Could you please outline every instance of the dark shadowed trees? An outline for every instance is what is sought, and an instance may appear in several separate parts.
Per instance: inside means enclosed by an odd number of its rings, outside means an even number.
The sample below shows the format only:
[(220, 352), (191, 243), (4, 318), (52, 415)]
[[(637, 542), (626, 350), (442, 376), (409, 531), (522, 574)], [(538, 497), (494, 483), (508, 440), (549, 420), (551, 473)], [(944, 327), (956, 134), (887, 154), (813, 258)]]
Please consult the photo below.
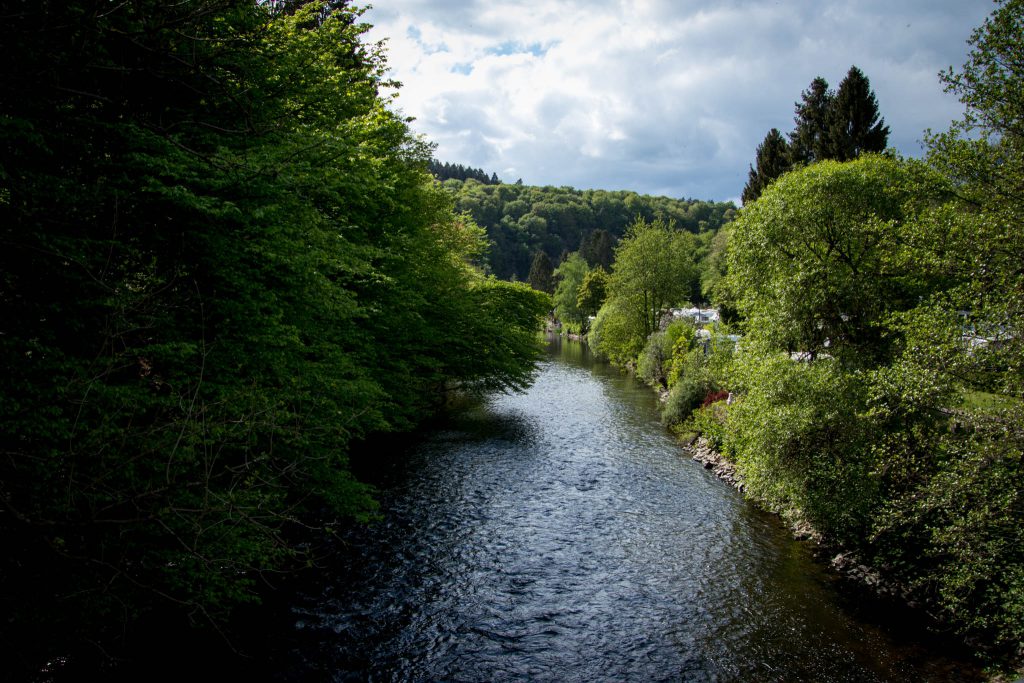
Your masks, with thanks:
[(0, 556), (0, 635), (9, 677), (31, 681), (54, 655), (82, 662), (118, 650), (139, 619), (157, 612), (220, 625), (234, 606), (258, 599), (262, 576), (306, 564), (329, 533), (324, 520), (373, 514), (371, 492), (348, 471), (350, 446), (381, 431), (411, 428), (453, 388), (513, 390), (529, 382), (538, 349), (536, 330), (549, 298), (523, 286), (486, 279), (473, 265), (484, 249), (483, 231), (453, 211), (453, 200), (426, 172), (430, 150), (389, 107), (381, 48), (364, 43), (360, 12), (340, 2), (128, 2), (20, 3), (0, 21), (0, 44), (13, 51), (0, 77), (0, 527), (5, 546)]
[(550, 294), (554, 292), (554, 267), (550, 258), (545, 251), (537, 251), (532, 262), (528, 278), (528, 283), (533, 289)]
[(782, 135), (777, 129), (773, 128), (766, 136), (765, 140), (759, 145), (756, 151), (755, 165), (749, 168), (748, 181), (742, 193), (742, 200), (745, 204), (756, 200), (768, 185), (790, 169), (789, 147)]
[(790, 134), (790, 159), (793, 164), (806, 164), (828, 157), (825, 147), (827, 128), (827, 119), (834, 95), (829, 89), (828, 81), (821, 77), (816, 77), (802, 94), (802, 100), (795, 105), (795, 128)]
[(880, 116), (876, 97), (867, 78), (859, 68), (852, 66), (840, 85), (827, 112), (827, 133), (824, 147), (827, 158), (842, 161), (852, 160), (863, 153), (884, 151), (887, 145), (889, 130)]

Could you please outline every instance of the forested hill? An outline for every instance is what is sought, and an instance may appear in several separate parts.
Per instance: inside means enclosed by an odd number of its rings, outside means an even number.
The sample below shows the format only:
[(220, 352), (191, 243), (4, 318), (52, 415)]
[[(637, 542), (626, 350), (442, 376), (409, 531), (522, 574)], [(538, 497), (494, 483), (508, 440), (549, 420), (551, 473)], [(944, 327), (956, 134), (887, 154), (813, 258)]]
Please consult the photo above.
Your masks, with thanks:
[(660, 218), (692, 233), (713, 232), (734, 218), (737, 208), (730, 202), (712, 202), (643, 195), (628, 191), (580, 190), (569, 187), (543, 187), (514, 184), (485, 185), (473, 179), (464, 180), (448, 179), (441, 184), (455, 196), (457, 210), (468, 213), (485, 230), (492, 244), (487, 259), (493, 273), (499, 278), (526, 280), (533, 257), (542, 250), (557, 264), (563, 253), (579, 250), (592, 265), (610, 266), (611, 247), (623, 236), (627, 226), (639, 217), (649, 221)]

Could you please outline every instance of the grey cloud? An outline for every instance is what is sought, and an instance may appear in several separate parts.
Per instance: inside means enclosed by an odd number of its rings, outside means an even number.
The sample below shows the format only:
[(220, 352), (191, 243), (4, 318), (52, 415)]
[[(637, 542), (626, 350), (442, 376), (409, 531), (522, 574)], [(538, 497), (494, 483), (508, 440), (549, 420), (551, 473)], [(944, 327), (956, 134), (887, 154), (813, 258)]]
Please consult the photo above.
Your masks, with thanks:
[[(944, 94), (936, 72), (962, 63), (968, 49), (964, 41), (994, 7), (989, 0), (843, 0), (767, 3), (756, 0), (629, 2), (487, 3), (470, 0), (441, 3), (418, 0), (396, 0), (371, 13), (389, 21), (440, 25), (454, 50), (460, 36), (473, 35), (501, 55), (502, 46), (542, 46), (534, 51), (538, 78), (556, 84), (531, 111), (530, 128), (506, 130), (520, 124), (506, 110), (517, 95), (504, 91), (505, 71), (473, 69), (471, 79), (489, 72), (494, 80), (476, 83), (477, 90), (430, 93), (430, 112), (443, 103), (444, 119), (421, 115), (415, 127), (439, 143), (439, 157), (492, 170), (512, 169), (528, 183), (623, 189), (702, 198), (727, 199), (739, 196), (756, 147), (770, 128), (793, 129), (793, 106), (814, 76), (824, 76), (835, 88), (853, 63), (861, 67), (870, 79), (891, 132), (889, 143), (907, 155), (918, 155), (924, 128), (944, 129), (961, 111), (956, 99)], [(571, 55), (568, 44), (548, 48), (529, 34), (529, 11), (543, 12), (546, 8), (585, 8), (591, 17), (607, 13), (609, 27), (640, 16), (656, 38), (639, 45), (616, 35), (585, 54)], [(589, 92), (558, 89), (558, 85), (572, 79), (590, 84)], [(609, 130), (594, 137), (594, 117)], [(573, 38), (577, 26), (568, 26), (566, 40)], [(407, 81), (416, 76), (397, 72), (396, 78)], [(567, 73), (553, 73), (556, 63)], [(599, 73), (587, 72), (596, 63)]]

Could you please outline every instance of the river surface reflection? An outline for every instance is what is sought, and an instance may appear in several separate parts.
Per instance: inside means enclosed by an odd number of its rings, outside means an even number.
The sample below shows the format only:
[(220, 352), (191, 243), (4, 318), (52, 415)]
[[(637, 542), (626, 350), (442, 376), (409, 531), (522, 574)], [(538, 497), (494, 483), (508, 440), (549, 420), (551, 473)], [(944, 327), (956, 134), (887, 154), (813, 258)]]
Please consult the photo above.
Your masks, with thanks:
[(293, 600), (294, 637), (288, 665), (277, 677), (288, 680), (473, 681), (937, 681), (970, 680), (976, 673), (921, 642), (928, 634), (881, 624), (842, 595), (806, 544), (792, 540), (776, 518), (760, 512), (682, 452), (660, 425), (653, 392), (612, 368), (591, 361), (584, 346), (554, 339), (535, 385), (524, 395), (496, 396), (446, 422), (399, 457), (377, 456), (371, 475), (380, 490), (382, 521), (345, 534), (346, 553), (327, 567), (321, 585), (309, 586)]

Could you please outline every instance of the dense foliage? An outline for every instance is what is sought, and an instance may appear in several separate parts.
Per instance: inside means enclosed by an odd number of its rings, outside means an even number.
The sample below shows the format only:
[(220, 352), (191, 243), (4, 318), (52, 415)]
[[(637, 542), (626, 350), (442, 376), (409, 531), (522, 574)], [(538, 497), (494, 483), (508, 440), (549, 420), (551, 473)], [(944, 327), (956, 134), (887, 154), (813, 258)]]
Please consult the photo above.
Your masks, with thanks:
[[(809, 165), (781, 176), (743, 210), (728, 234), (727, 275), (708, 269), (713, 291), (735, 304), (744, 318), (741, 350), (713, 376), (734, 393), (734, 401), (697, 410), (689, 425), (711, 437), (736, 464), (750, 494), (770, 508), (812, 524), (828, 538), (852, 550), (908, 590), (911, 596), (995, 654), (1024, 657), (1024, 329), (1024, 273), (1024, 205), (1020, 190), (1024, 182), (1024, 59), (1024, 1), (1005, 0), (970, 40), (973, 49), (963, 70), (941, 73), (942, 80), (967, 106), (966, 116), (946, 133), (930, 136), (928, 160), (916, 162), (868, 154), (844, 163), (832, 161), (827, 139), (799, 126), (791, 141)], [(816, 80), (799, 110), (818, 119), (827, 84)], [(881, 136), (880, 122), (859, 114), (867, 138)], [(674, 413), (676, 422), (686, 421), (685, 410)], [(846, 159), (875, 144), (868, 141)]]
[(388, 110), (380, 48), (363, 43), (359, 13), (342, 3), (219, 1), (210, 2), (16, 3), (0, 24), (8, 61), (0, 80), (0, 352), (4, 373), (0, 406), (0, 527), (5, 546), (0, 565), (1, 634), (8, 673), (31, 670), (53, 654), (116, 652), (118, 634), (155, 607), (173, 607), (199, 620), (218, 621), (240, 602), (254, 599), (260, 574), (301, 561), (292, 530), (325, 515), (364, 515), (374, 510), (369, 491), (347, 472), (349, 445), (376, 432), (409, 428), (455, 389), (517, 389), (529, 382), (538, 347), (536, 330), (549, 298), (522, 285), (487, 279), (471, 265), (486, 247), (483, 231), (454, 212), (452, 198), (426, 174), (431, 150), (411, 135), (404, 120)]
[(579, 303), (582, 286), (590, 271), (588, 264), (577, 251), (568, 256), (554, 272), (557, 283), (555, 287), (553, 297), (556, 315), (561, 322), (574, 332), (581, 333), (586, 331), (588, 314)]
[(731, 221), (735, 213), (733, 204), (640, 195), (630, 191), (578, 190), (567, 187), (540, 187), (515, 184), (485, 185), (471, 179), (466, 181), (448, 180), (442, 185), (455, 195), (458, 210), (469, 214), (477, 224), (484, 228), (491, 243), (487, 259), (491, 272), (503, 279), (526, 280), (537, 253), (542, 250), (556, 266), (570, 252), (579, 251), (591, 266), (600, 265), (609, 271), (614, 245), (638, 217), (650, 222), (659, 219), (692, 233), (706, 233), (708, 239), (723, 225)]
[(850, 367), (873, 366), (886, 355), (890, 340), (884, 331), (890, 313), (909, 308), (927, 291), (935, 278), (917, 267), (922, 264), (909, 259), (904, 246), (905, 225), (925, 207), (950, 193), (941, 177), (893, 159), (870, 154), (848, 164), (825, 160), (782, 176), (754, 203), (744, 209), (734, 225), (728, 253), (728, 270), (737, 306), (746, 319), (750, 338), (769, 347), (804, 352), (812, 358), (824, 353), (841, 358)]
[(673, 305), (687, 301), (693, 291), (692, 284), (697, 278), (695, 238), (692, 234), (679, 230), (659, 219), (651, 223), (639, 218), (630, 227), (625, 237), (616, 249), (613, 270), (608, 279), (607, 297), (593, 324), (589, 344), (594, 351), (620, 365), (633, 364), (649, 336), (659, 329), (663, 311)]

